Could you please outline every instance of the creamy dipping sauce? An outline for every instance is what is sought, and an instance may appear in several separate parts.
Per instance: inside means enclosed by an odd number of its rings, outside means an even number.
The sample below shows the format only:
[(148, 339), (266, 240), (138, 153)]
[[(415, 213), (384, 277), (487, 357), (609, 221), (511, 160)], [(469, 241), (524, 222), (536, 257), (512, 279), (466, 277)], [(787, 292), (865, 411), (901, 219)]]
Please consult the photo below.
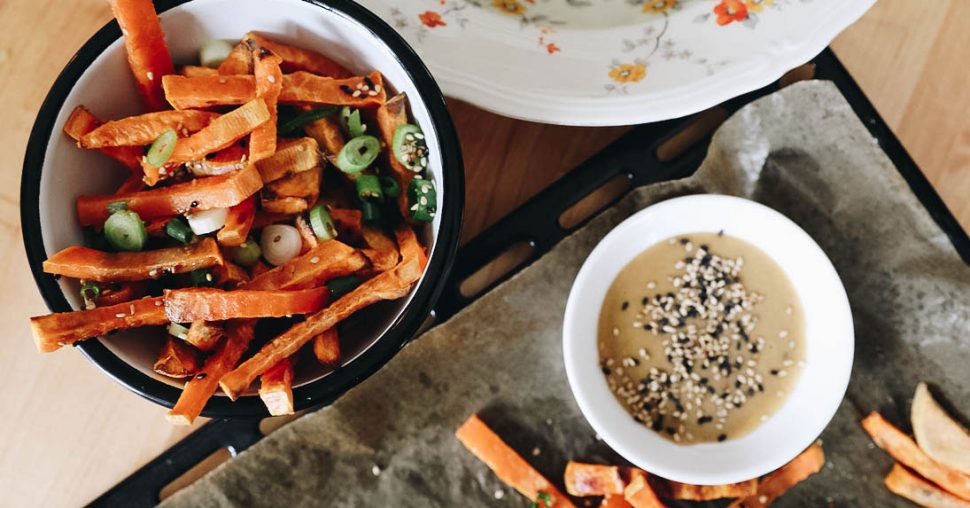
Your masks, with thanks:
[(653, 245), (626, 265), (613, 282), (602, 305), (598, 326), (598, 343), (601, 366), (612, 392), (634, 418), (669, 440), (683, 444), (716, 441), (740, 437), (757, 427), (781, 406), (794, 385), (804, 363), (804, 319), (800, 303), (786, 275), (776, 263), (754, 245), (721, 233), (685, 234)]

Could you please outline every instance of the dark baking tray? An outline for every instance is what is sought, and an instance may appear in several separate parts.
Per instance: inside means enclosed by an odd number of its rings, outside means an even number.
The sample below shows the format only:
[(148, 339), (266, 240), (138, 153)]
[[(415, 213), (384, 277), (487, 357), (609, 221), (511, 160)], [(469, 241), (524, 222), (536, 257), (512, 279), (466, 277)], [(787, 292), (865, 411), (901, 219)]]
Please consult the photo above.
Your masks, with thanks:
[[(657, 150), (697, 121), (703, 113), (684, 118), (637, 126), (461, 248), (442, 295), (429, 322), (442, 322), (472, 302), (477, 296), (464, 296), (459, 288), (462, 282), (505, 251), (510, 245), (526, 243), (531, 247), (530, 254), (513, 269), (487, 284), (485, 290), (500, 283), (550, 250), (562, 239), (584, 224), (589, 217), (567, 228), (560, 226), (559, 215), (592, 193), (623, 175), (629, 179), (626, 192), (640, 186), (689, 176), (698, 168), (706, 154), (710, 133), (706, 133), (672, 159), (662, 162), (657, 157)], [(179, 442), (91, 503), (92, 506), (154, 506), (158, 502), (161, 489), (213, 453), (225, 447), (234, 456), (262, 438), (259, 428), (260, 420), (249, 419), (214, 420)], [(901, 144), (830, 49), (826, 49), (809, 63), (792, 73), (793, 79), (813, 77), (834, 82), (933, 218), (946, 234), (964, 261), (970, 265), (970, 239)], [(719, 106), (727, 114), (760, 97), (778, 90), (781, 84), (775, 83), (764, 88), (739, 96)], [(607, 201), (598, 203), (597, 209), (606, 208), (626, 193), (622, 192)]]

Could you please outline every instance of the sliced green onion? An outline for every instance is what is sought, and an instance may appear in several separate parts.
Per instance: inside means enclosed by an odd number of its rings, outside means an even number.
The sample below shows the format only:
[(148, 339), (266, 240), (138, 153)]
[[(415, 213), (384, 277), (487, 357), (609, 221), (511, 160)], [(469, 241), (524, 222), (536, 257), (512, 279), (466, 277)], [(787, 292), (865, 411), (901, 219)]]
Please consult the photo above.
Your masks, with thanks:
[(252, 267), (258, 262), (262, 254), (262, 253), (259, 243), (249, 238), (240, 245), (233, 248), (230, 253), (232, 260), (239, 265), (246, 267)]
[(396, 128), (393, 136), (392, 147), (392, 151), (395, 158), (408, 169), (416, 173), (424, 170), (428, 165), (428, 150), (424, 136), (421, 130), (418, 126), (411, 124), (405, 124)]
[(392, 199), (396, 198), (401, 194), (401, 189), (398, 183), (394, 178), (383, 176), (379, 177), (381, 189), (383, 193), (387, 198)]
[(341, 126), (345, 132), (349, 132), (349, 118), (353, 109), (348, 106), (341, 107), (339, 121)]
[(100, 286), (96, 282), (90, 281), (86, 281), (81, 284), (80, 294), (85, 305), (85, 309), (91, 309), (95, 308), (95, 300), (100, 296), (101, 292)]
[(348, 141), (338, 154), (336, 159), (335, 164), (339, 169), (346, 173), (358, 173), (362, 171), (375, 161), (380, 151), (380, 142), (376, 137), (368, 135), (362, 135)]
[(165, 230), (166, 234), (183, 244), (188, 244), (194, 239), (194, 235), (190, 227), (182, 217), (174, 217), (166, 223)]
[(189, 330), (190, 329), (178, 323), (170, 322), (167, 328), (167, 332), (171, 335), (182, 340), (186, 340)]
[(420, 178), (415, 178), (409, 183), (408, 194), (408, 205), (410, 213), (412, 219), (424, 222), (429, 222), (433, 220), (436, 212), (437, 200), (435, 187), (432, 181)]
[(380, 183), (377, 176), (373, 175), (359, 175), (355, 182), (358, 197), (362, 200), (372, 199), (370, 200), (380, 201), (383, 199), (383, 195)]
[[(341, 122), (349, 137), (352, 138), (356, 138), (366, 133), (367, 125), (362, 123), (360, 110), (354, 109), (346, 113), (342, 110), (341, 115)], [(350, 109), (345, 106), (345, 110)]]
[(335, 300), (340, 298), (360, 285), (362, 281), (357, 275), (347, 275), (327, 280), (326, 285), (330, 291), (331, 298)]
[(178, 136), (174, 129), (168, 129), (159, 136), (151, 145), (146, 155), (147, 162), (152, 166), (157, 168), (163, 166), (169, 159), (174, 151)]
[(337, 237), (337, 231), (334, 222), (327, 209), (321, 205), (316, 205), (309, 213), (309, 218), (310, 224), (315, 236), (321, 241), (325, 241), (333, 239)]
[(307, 124), (333, 115), (339, 109), (335, 106), (323, 106), (303, 112), (279, 124), (277, 131), (280, 136), (291, 136), (295, 134)]
[(106, 221), (104, 225), (104, 234), (109, 243), (117, 250), (128, 251), (140, 251), (147, 240), (147, 233), (144, 224), (137, 213), (127, 210), (120, 210), (111, 214)]
[(213, 68), (217, 68), (230, 54), (234, 48), (228, 41), (217, 39), (210, 39), (203, 43), (199, 52), (199, 59), (202, 66)]
[(106, 207), (109, 215), (119, 211), (127, 210), (128, 208), (127, 202), (123, 201), (113, 202), (109, 203)]
[(190, 274), (193, 286), (198, 287), (209, 287), (214, 285), (214, 278), (212, 274), (208, 269), (201, 268), (190, 271)]
[(379, 202), (369, 199), (363, 199), (361, 203), (362, 221), (366, 224), (376, 224), (381, 222), (382, 216)]

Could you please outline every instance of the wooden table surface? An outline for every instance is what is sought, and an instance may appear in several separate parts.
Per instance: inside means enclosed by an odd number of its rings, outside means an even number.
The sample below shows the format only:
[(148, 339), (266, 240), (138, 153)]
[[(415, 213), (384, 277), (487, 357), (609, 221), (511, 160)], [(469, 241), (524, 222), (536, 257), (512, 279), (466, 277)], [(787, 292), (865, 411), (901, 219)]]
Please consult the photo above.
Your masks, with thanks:
[[(0, 3), (0, 110), (5, 118), (0, 136), (0, 244), (6, 254), (0, 261), (0, 320), (10, 325), (0, 342), (0, 364), (6, 380), (0, 394), (2, 450), (0, 457), (0, 506), (74, 506), (89, 501), (193, 430), (167, 424), (162, 408), (139, 398), (100, 373), (77, 352), (67, 349), (46, 356), (35, 352), (26, 317), (47, 312), (31, 278), (22, 245), (18, 203), (22, 157), (33, 120), (51, 82), (76, 49), (111, 16), (105, 0), (77, 0), (66, 10), (62, 0), (5, 0)], [(965, 65), (970, 59), (970, 30), (966, 30), (970, 0), (936, 0), (931, 6), (908, 0), (881, 0), (864, 18), (834, 41), (835, 50), (965, 227), (970, 226), (970, 87), (965, 86)], [(498, 117), (454, 100), (450, 103), (463, 145), (467, 183), (464, 238), (470, 238), (544, 188), (625, 130), (621, 128), (577, 128), (540, 125)]]

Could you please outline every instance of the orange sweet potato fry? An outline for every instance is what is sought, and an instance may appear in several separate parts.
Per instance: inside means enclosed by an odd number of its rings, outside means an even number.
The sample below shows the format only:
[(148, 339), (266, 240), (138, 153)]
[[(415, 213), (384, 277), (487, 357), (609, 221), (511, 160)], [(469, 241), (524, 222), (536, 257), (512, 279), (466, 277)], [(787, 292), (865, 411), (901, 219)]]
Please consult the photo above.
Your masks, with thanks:
[(308, 136), (316, 140), (319, 145), (331, 156), (336, 156), (345, 144), (344, 134), (337, 122), (329, 118), (324, 118), (307, 124), (304, 129)]
[(615, 466), (582, 463), (571, 461), (567, 464), (564, 476), (564, 480), (567, 492), (573, 496), (599, 496), (622, 495), (626, 484), (621, 475), (620, 468)]
[(260, 376), (260, 385), (258, 394), (266, 406), (269, 413), (274, 416), (294, 414), (292, 386), (293, 376), (293, 365), (291, 360), (288, 358), (281, 361)]
[(160, 23), (151, 0), (110, 0), (111, 8), (123, 34), (129, 64), (146, 107), (153, 111), (165, 109), (166, 105), (160, 81), (164, 75), (174, 74), (174, 68)]
[(970, 501), (970, 476), (962, 473), (936, 461), (925, 454), (919, 447), (914, 440), (884, 419), (879, 413), (874, 411), (862, 421), (862, 426), (870, 435), (875, 444), (884, 450), (900, 463), (906, 466), (960, 498)]
[(253, 65), (252, 54), (248, 45), (244, 42), (240, 42), (233, 49), (228, 56), (219, 66), (216, 74), (225, 76), (230, 75), (241, 75), (252, 74), (253, 70)]
[(249, 153), (248, 149), (243, 147), (240, 143), (236, 143), (225, 149), (197, 160), (191, 161), (185, 163), (186, 167), (196, 176), (216, 176), (244, 169), (248, 163)]
[(324, 287), (310, 289), (290, 291), (233, 290), (227, 291), (211, 288), (193, 288), (165, 290), (164, 301), (165, 311), (170, 321), (178, 323), (201, 321), (220, 321), (232, 319), (279, 317), (316, 312), (325, 305), (329, 297), (329, 289)]
[[(409, 259), (403, 261), (394, 269), (380, 274), (362, 284), (317, 313), (309, 315), (306, 320), (295, 325), (285, 332), (269, 342), (252, 357), (221, 379), (220, 385), (228, 396), (234, 400), (252, 383), (257, 376), (282, 359), (291, 356), (314, 337), (337, 325), (341, 321), (358, 311), (379, 301), (399, 299), (407, 295), (410, 291), (411, 287), (420, 277), (419, 259)], [(324, 242), (321, 247), (333, 242)]]
[(38, 350), (42, 352), (51, 352), (61, 347), (78, 341), (100, 336), (112, 331), (136, 327), (166, 324), (168, 320), (165, 314), (161, 297), (143, 299), (87, 310), (50, 314), (31, 318), (31, 326)]
[(238, 246), (245, 242), (248, 236), (255, 217), (255, 196), (251, 196), (238, 204), (230, 208), (225, 224), (221, 230), (217, 233), (217, 239), (220, 245), (228, 247)]
[(897, 463), (886, 477), (884, 482), (887, 488), (896, 495), (903, 497), (921, 506), (936, 508), (970, 508), (970, 502), (959, 498), (931, 483), (915, 475)]
[(200, 371), (186, 383), (182, 393), (175, 405), (167, 414), (167, 419), (174, 424), (189, 425), (197, 418), (218, 387), (219, 380), (237, 364), (253, 339), (256, 320), (243, 319), (230, 321), (227, 325), (224, 339), (220, 342), (218, 347), (209, 355)]
[(217, 285), (224, 288), (230, 289), (234, 289), (241, 283), (250, 280), (249, 274), (241, 267), (229, 261), (224, 261), (224, 265), (212, 267), (211, 271)]
[(395, 230), (395, 234), (402, 259), (414, 259), (418, 261), (418, 267), (422, 273), (426, 267), (428, 262), (428, 258), (424, 248), (419, 242), (413, 229), (409, 226), (405, 224), (401, 224)]
[(312, 138), (301, 138), (280, 143), (277, 151), (271, 156), (255, 163), (264, 182), (272, 182), (292, 174), (302, 172), (320, 166), (322, 161), (317, 142)]
[[(104, 123), (82, 106), (77, 106), (72, 112), (64, 126), (64, 132), (78, 143), (83, 136)], [(101, 152), (119, 162), (131, 170), (141, 172), (140, 160), (143, 154), (141, 147), (107, 147), (100, 149)]]
[(314, 337), (313, 342), (313, 351), (316, 358), (321, 364), (329, 366), (339, 366), (340, 356), (339, 336), (336, 328), (332, 328)]
[(362, 237), (362, 232), (363, 228), (361, 211), (353, 209), (331, 208), (330, 214), (338, 231), (338, 237), (342, 237), (352, 239), (357, 239)]
[(281, 90), (283, 78), (280, 66), (282, 59), (265, 47), (259, 47), (255, 42), (248, 40), (253, 48), (252, 55), (254, 63), (254, 74), (256, 86), (256, 97), (264, 100), (270, 115), (270, 120), (257, 127), (250, 136), (250, 160), (255, 161), (260, 161), (272, 155), (276, 151), (277, 133), (277, 103)]
[(745, 498), (757, 494), (758, 480), (754, 479), (736, 483), (719, 485), (694, 485), (656, 478), (652, 485), (660, 498), (670, 499), (700, 501), (714, 500), (728, 498)]
[(456, 432), (456, 436), (467, 449), (490, 468), (501, 480), (529, 499), (535, 501), (543, 494), (547, 497), (546, 503), (539, 502), (540, 506), (544, 504), (550, 508), (573, 507), (573, 503), (499, 437), (476, 415), (472, 415)]
[(218, 75), (218, 70), (213, 68), (193, 65), (184, 65), (179, 70), (179, 74), (187, 77), (210, 76)]
[(315, 200), (319, 195), (322, 172), (321, 167), (315, 167), (308, 170), (293, 174), (264, 185), (263, 192), (264, 199), (270, 200), (291, 197), (299, 197), (311, 201)]
[[(386, 94), (380, 73), (374, 72), (367, 76), (356, 76), (343, 79), (337, 79), (319, 76), (304, 72), (283, 75), (282, 87), (279, 99), (279, 103), (298, 105), (328, 105), (358, 107), (371, 107), (378, 106), (386, 100)], [(255, 78), (250, 75), (212, 76), (189, 77), (176, 75), (171, 75), (163, 77), (162, 84), (168, 102), (176, 109), (198, 109), (220, 106), (243, 104), (256, 98), (256, 89)], [(373, 89), (367, 81), (379, 88), (380, 92), (373, 95), (363, 92), (355, 95), (359, 85)]]
[(170, 129), (185, 134), (198, 131), (208, 126), (211, 121), (220, 115), (216, 113), (196, 110), (186, 110), (184, 111), (161, 111), (134, 116), (104, 123), (81, 137), (79, 144), (83, 148), (92, 148), (151, 145), (161, 134)]
[(196, 373), (201, 366), (198, 351), (184, 341), (168, 335), (163, 346), (154, 365), (153, 370), (158, 373), (165, 376), (175, 378), (184, 378), (192, 376)]
[(300, 253), (305, 253), (312, 249), (316, 248), (320, 243), (307, 219), (305, 219), (303, 215), (299, 215), (295, 218), (294, 225), (300, 234), (303, 245)]
[(213, 153), (228, 147), (261, 125), (269, 121), (272, 117), (265, 100), (261, 98), (255, 98), (236, 109), (211, 121), (209, 125), (187, 138), (179, 139), (167, 164), (176, 163), (183, 163), (199, 159), (208, 154)]
[(350, 274), (362, 268), (366, 265), (365, 257), (353, 248), (336, 240), (331, 240), (320, 244), (315, 248), (283, 264), (258, 275), (254, 276), (252, 280), (242, 286), (244, 289), (257, 290), (285, 289), (310, 284), (317, 284), (338, 276)]
[(127, 203), (128, 209), (138, 213), (142, 220), (148, 220), (174, 216), (193, 210), (202, 210), (235, 206), (262, 188), (263, 183), (255, 166), (249, 165), (242, 170), (225, 175), (194, 179), (184, 183), (144, 191), (104, 196), (79, 196), (76, 205), (79, 223), (83, 226), (100, 225), (108, 218), (107, 204), (122, 201)]
[(108, 306), (131, 301), (143, 297), (147, 289), (147, 284), (143, 282), (117, 282), (117, 283), (100, 284), (100, 293), (95, 302), (97, 306)]
[(125, 180), (118, 188), (115, 193), (115, 195), (122, 195), (134, 192), (138, 192), (144, 189), (144, 183), (142, 175), (138, 174), (133, 174), (128, 177)]
[(301, 213), (309, 209), (309, 204), (307, 200), (303, 198), (290, 197), (272, 198), (268, 198), (264, 196), (261, 200), (261, 207), (263, 211), (271, 214), (290, 215)]
[(407, 110), (407, 100), (405, 94), (399, 94), (386, 102), (377, 109), (376, 117), (379, 134), (384, 146), (384, 157), (391, 172), (391, 176), (396, 180), (402, 191), (397, 199), (402, 216), (406, 218), (410, 217), (410, 210), (408, 209), (407, 192), (409, 185), (415, 174), (399, 162), (392, 152), (394, 132), (400, 126), (408, 123)]
[(609, 495), (604, 497), (600, 505), (600, 508), (632, 508), (632, 505), (629, 504), (622, 495)]
[(392, 268), (399, 262), (399, 254), (398, 249), (394, 241), (390, 238), (381, 230), (368, 226), (363, 226), (362, 233), (364, 240), (368, 247), (361, 252), (369, 259), (375, 271), (382, 272)]
[(210, 238), (206, 238), (193, 244), (150, 251), (109, 253), (79, 246), (71, 246), (55, 254), (43, 263), (44, 272), (84, 280), (114, 282), (119, 281), (138, 281), (156, 278), (164, 274), (186, 273), (199, 268), (206, 268), (223, 264), (223, 258), (215, 241)]
[(635, 508), (664, 508), (665, 506), (660, 500), (650, 484), (648, 480), (648, 474), (641, 470), (633, 468), (629, 470), (630, 478), (624, 490), (624, 497), (625, 501)]
[(759, 483), (756, 494), (737, 500), (730, 504), (728, 508), (762, 508), (767, 506), (793, 486), (821, 470), (825, 462), (823, 450), (820, 445), (815, 443), (787, 464), (763, 478)]
[(282, 58), (282, 69), (288, 73), (299, 71), (305, 71), (322, 76), (336, 78), (345, 78), (353, 75), (348, 70), (328, 57), (316, 52), (279, 43), (255, 33), (251, 32), (246, 35), (245, 39), (252, 39), (260, 46), (268, 49)]
[(224, 330), (223, 326), (216, 323), (201, 321), (195, 321), (189, 326), (189, 330), (186, 336), (185, 341), (200, 350), (206, 352), (212, 351), (217, 345), (219, 340), (224, 334)]

